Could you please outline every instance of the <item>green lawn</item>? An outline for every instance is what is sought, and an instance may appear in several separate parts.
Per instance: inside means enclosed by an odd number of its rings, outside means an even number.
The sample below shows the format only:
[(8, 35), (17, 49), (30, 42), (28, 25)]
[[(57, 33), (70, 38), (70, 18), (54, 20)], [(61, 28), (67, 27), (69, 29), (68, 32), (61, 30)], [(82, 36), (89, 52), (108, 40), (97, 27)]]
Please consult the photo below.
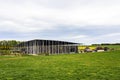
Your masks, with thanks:
[(120, 50), (120, 45), (105, 45), (102, 47), (114, 48), (116, 50)]
[(94, 53), (70, 54), (53, 55), (47, 56), (25, 56), (21, 57), (9, 56), (0, 56), (0, 80), (120, 80), (120, 51), (113, 51), (111, 52), (106, 52)]

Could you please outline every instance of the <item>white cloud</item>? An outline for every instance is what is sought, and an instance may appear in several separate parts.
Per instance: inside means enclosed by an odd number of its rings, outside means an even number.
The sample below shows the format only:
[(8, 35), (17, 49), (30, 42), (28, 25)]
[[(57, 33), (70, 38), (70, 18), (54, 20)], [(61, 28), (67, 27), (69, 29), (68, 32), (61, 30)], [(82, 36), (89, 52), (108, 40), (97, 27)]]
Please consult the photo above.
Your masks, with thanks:
[[(70, 24), (89, 25), (120, 25), (120, 14), (119, 9), (120, 11), (120, 6), (118, 2), (120, 2), (120, 1), (116, 0), (109, 0), (111, 1), (105, 0), (98, 1), (92, 0), (93, 1), (83, 0), (74, 0), (76, 1), (71, 0), (67, 0), (65, 1), (61, 0), (57, 1), (53, 0), (51, 2), (48, 0), (42, 1), (44, 0), (33, 0), (21, 1), (21, 3), (16, 1), (17, 0), (12, 0), (17, 2), (13, 2), (9, 1), (9, 3), (4, 2), (0, 4), (0, 15), (4, 15), (3, 16), (19, 20), (24, 21), (24, 19), (26, 19), (34, 17), (47, 19), (51, 20), (56, 23), (66, 24)], [(53, 8), (57, 6), (58, 4), (61, 8), (63, 6), (63, 8), (61, 9), (57, 8)], [(70, 6), (68, 7), (66, 9), (66, 6)], [(54, 5), (53, 6), (53, 7), (50, 6)], [(18, 4), (19, 3), (21, 4)], [(63, 5), (62, 4), (63, 2)]]
[[(19, 32), (17, 33), (21, 34), (23, 33), (28, 35), (29, 37), (33, 33), (37, 32), (41, 32), (45, 30), (51, 30), (56, 29), (56, 31), (58, 27), (62, 27), (60, 25), (66, 29), (69, 28), (73, 29), (76, 28), (89, 29), (94, 28), (98, 30), (100, 29), (103, 30), (107, 28), (109, 29), (112, 28), (120, 29), (119, 27), (120, 23), (120, 1), (118, 0), (75, 0), (18, 0), (0, 0), (0, 31), (8, 31)], [(72, 40), (72, 39), (77, 41), (89, 43), (96, 41), (97, 42), (102, 41), (100, 42), (105, 41), (102, 39), (106, 39), (108, 38), (112, 41), (114, 42), (119, 40), (119, 37), (118, 39), (116, 38), (113, 40), (111, 40), (111, 38), (118, 37), (118, 34), (117, 33), (113, 34), (108, 33), (108, 35), (104, 36), (102, 35), (99, 37), (95, 36), (97, 37), (90, 36), (89, 34), (80, 34), (76, 35), (74, 34), (70, 36), (67, 36), (69, 38), (65, 38), (66, 36), (63, 35), (65, 33), (60, 33), (64, 36), (60, 39), (64, 38), (65, 40)], [(58, 33), (53, 33), (56, 34)]]
[[(93, 36), (81, 35), (71, 36), (71, 39), (70, 40), (76, 42), (88, 44), (102, 43), (119, 43), (120, 41), (120, 37), (119, 39), (120, 33), (109, 33), (111, 34), (106, 34), (98, 36)], [(81, 37), (78, 37), (79, 36)], [(69, 37), (68, 39), (69, 40)], [(66, 39), (66, 40), (67, 40), (67, 39)]]

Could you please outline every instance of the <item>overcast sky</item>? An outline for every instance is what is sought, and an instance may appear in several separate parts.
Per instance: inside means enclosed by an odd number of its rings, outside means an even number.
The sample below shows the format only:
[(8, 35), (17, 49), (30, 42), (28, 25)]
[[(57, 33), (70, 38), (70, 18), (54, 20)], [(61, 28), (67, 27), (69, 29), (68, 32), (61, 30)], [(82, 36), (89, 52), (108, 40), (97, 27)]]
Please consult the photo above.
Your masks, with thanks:
[(120, 0), (0, 0), (0, 40), (11, 40), (13, 39), (18, 40), (22, 40), (41, 39), (60, 40), (67, 41), (83, 43), (87, 44), (96, 43), (107, 43), (111, 42), (113, 43), (120, 42)]

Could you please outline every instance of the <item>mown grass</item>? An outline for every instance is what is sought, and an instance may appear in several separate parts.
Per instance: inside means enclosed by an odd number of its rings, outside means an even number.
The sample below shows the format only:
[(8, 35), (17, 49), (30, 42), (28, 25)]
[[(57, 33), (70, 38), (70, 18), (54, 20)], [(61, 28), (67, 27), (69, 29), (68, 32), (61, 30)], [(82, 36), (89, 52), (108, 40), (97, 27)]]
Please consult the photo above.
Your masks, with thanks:
[(24, 56), (20, 57), (10, 56), (0, 56), (0, 80), (120, 80), (120, 51), (113, 51), (111, 52), (90, 53), (74, 54), (62, 54), (58, 55), (42, 56)]
[(114, 48), (114, 50), (120, 50), (120, 45), (102, 45), (103, 47), (107, 47), (111, 49)]

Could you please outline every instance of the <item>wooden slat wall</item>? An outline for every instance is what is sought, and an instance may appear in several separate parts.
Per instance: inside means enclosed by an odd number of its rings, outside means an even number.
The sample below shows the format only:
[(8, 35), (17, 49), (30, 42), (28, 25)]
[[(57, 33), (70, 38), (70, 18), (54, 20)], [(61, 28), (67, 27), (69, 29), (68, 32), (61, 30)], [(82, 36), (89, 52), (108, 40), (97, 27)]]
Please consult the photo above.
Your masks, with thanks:
[(59, 41), (45, 40), (34, 40), (30, 41), (22, 43), (18, 46), (16, 47), (20, 49), (19, 50), (23, 49), (24, 47), (26, 49), (26, 53), (29, 54), (40, 54), (44, 53), (55, 54), (60, 54), (64, 53), (65, 54), (70, 53), (72, 48), (74, 48), (74, 52), (77, 53), (78, 51), (77, 50), (77, 46), (73, 44), (70, 44), (66, 42)]

